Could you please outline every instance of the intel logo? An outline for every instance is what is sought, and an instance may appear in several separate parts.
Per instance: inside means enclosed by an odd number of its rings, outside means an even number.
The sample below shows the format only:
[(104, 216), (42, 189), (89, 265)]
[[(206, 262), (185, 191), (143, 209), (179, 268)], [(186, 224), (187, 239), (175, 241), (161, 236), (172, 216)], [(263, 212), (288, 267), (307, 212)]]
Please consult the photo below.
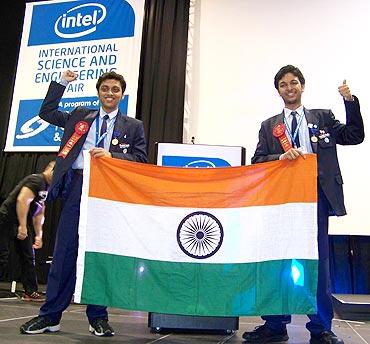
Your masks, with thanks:
[(215, 168), (216, 166), (215, 164), (208, 160), (195, 160), (197, 161), (192, 161), (185, 165), (185, 167), (194, 167), (199, 168), (197, 167), (208, 168)]
[(62, 38), (75, 38), (84, 36), (96, 31), (97, 25), (104, 21), (106, 16), (107, 12), (106, 8), (102, 5), (97, 3), (90, 3), (86, 4), (80, 5), (68, 10), (67, 12), (58, 17), (57, 21), (55, 22), (54, 29), (56, 35)]

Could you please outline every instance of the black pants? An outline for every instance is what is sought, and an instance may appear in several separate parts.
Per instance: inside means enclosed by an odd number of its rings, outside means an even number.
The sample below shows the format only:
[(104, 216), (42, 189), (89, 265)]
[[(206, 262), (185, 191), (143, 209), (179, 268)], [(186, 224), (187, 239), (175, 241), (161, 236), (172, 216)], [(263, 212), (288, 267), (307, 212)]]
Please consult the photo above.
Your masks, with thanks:
[(26, 239), (22, 240), (17, 239), (17, 225), (9, 222), (5, 216), (0, 215), (0, 277), (4, 276), (9, 260), (9, 251), (10, 241), (14, 242), (15, 253), (19, 256), (21, 271), (21, 280), (24, 289), (27, 294), (31, 294), (38, 290), (37, 280), (34, 259), (33, 241), (29, 234)]
[[(80, 203), (83, 177), (79, 174), (74, 174), (69, 192), (61, 213), (57, 233), (52, 262), (48, 277), (45, 303), (41, 306), (39, 316), (46, 316), (56, 323), (60, 322), (63, 312), (70, 304), (75, 289), (76, 279), (76, 264), (78, 252), (78, 228), (80, 213)], [(107, 306), (87, 305), (86, 312), (90, 325), (97, 318), (108, 319)]]

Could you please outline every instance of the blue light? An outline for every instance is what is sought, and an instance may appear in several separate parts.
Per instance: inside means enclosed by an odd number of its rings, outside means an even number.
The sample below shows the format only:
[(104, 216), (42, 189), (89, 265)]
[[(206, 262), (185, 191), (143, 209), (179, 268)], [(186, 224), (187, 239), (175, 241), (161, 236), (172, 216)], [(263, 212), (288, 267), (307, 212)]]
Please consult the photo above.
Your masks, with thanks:
[(302, 286), (304, 286), (304, 268), (302, 264), (295, 259), (293, 259), (291, 265), (291, 275), (295, 285)]

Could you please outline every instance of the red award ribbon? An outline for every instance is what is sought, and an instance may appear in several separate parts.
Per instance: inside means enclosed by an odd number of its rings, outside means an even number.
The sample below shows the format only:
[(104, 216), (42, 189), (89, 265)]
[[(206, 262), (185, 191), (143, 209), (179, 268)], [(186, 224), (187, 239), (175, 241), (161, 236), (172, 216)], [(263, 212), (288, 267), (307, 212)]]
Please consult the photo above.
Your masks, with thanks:
[(73, 134), (59, 153), (58, 157), (66, 158), (66, 157), (69, 153), (73, 147), (82, 136), (83, 135), (88, 132), (89, 128), (89, 126), (87, 122), (83, 121), (79, 121), (75, 126), (75, 131)]
[(284, 124), (282, 123), (278, 123), (273, 129), (273, 135), (278, 138), (283, 148), (284, 152), (288, 151), (292, 146), (286, 135), (285, 131), (286, 129)]

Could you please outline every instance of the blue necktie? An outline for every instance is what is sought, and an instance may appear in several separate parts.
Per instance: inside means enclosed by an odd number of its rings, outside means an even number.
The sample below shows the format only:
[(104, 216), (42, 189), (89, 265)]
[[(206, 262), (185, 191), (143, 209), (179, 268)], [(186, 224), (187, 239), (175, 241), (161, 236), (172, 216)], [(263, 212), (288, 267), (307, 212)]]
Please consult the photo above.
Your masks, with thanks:
[[(105, 132), (106, 134), (107, 128), (107, 119), (110, 117), (107, 115), (106, 114), (103, 118), (103, 120), (100, 131), (100, 138)], [(98, 147), (104, 148), (104, 146), (105, 136), (104, 139), (103, 139), (99, 142)]]
[[(296, 130), (297, 126), (297, 117), (295, 117), (299, 114), (296, 111), (292, 111), (291, 114), (293, 116), (292, 120), (291, 129), (292, 138)], [(295, 145), (298, 149), (300, 147), (299, 134), (299, 130), (295, 139)]]

